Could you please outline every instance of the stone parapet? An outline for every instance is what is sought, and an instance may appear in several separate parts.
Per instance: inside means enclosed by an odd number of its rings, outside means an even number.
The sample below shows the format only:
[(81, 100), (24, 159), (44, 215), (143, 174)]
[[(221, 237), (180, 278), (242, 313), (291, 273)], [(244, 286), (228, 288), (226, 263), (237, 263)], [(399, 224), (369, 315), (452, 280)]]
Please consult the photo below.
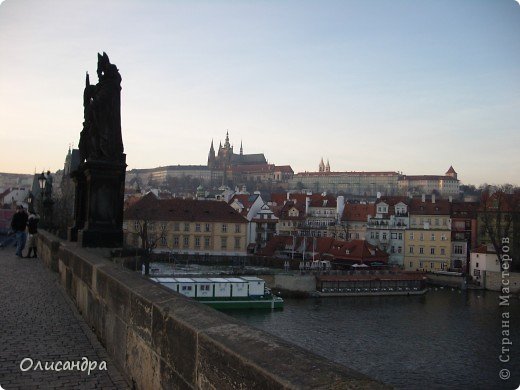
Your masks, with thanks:
[(172, 389), (176, 388), (239, 389), (386, 389), (390, 387), (348, 368), (330, 361), (274, 336), (249, 326), (150, 281), (138, 274), (122, 268), (89, 249), (82, 248), (73, 243), (63, 242), (43, 231), (38, 242), (39, 253), (47, 267), (59, 270), (61, 283), (76, 305), (83, 318), (96, 335), (120, 369), (137, 389)]

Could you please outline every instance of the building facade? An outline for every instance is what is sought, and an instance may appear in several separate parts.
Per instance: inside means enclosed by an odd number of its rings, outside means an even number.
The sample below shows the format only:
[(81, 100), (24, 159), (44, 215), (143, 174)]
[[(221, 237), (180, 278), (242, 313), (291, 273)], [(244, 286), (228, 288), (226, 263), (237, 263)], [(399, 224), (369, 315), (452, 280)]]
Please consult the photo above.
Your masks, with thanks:
[(150, 192), (140, 200), (128, 207), (125, 211), (123, 228), (127, 244), (141, 247), (143, 238), (139, 233), (139, 224), (147, 223), (149, 238), (157, 240), (154, 252), (163, 252), (204, 255), (221, 255), (246, 256), (248, 221), (241, 215), (225, 202), (177, 198), (167, 199), (159, 199)]
[(404, 266), (405, 270), (416, 271), (446, 271), (450, 269), (451, 265), (451, 222), (450, 211), (451, 209), (449, 200), (436, 200), (434, 194), (428, 201), (423, 194), (422, 198), (415, 198), (411, 199), (409, 207), (410, 221), (410, 227), (405, 233), (405, 237), (404, 246), (405, 250), (404, 259)]

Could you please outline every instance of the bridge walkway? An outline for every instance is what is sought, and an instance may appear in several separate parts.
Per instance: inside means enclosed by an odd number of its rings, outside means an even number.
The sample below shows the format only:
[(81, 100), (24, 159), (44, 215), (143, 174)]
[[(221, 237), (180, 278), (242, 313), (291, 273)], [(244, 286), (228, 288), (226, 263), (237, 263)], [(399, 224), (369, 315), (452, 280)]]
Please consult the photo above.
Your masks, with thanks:
[[(109, 358), (105, 350), (84, 322), (58, 282), (58, 275), (43, 266), (41, 260), (32, 258), (19, 258), (15, 256), (15, 247), (0, 248), (0, 387), (6, 390), (23, 389), (129, 389), (128, 385)], [(90, 373), (81, 370), (81, 363), (86, 361), (83, 357), (87, 358), (91, 366), (106, 362), (106, 370), (93, 369)], [(79, 370), (74, 365), (72, 370), (57, 370), (61, 368), (79, 360), (80, 364)], [(29, 368), (32, 359), (32, 369), (22, 372), (20, 364), (24, 361), (23, 368)], [(41, 361), (42, 371), (36, 366)]]

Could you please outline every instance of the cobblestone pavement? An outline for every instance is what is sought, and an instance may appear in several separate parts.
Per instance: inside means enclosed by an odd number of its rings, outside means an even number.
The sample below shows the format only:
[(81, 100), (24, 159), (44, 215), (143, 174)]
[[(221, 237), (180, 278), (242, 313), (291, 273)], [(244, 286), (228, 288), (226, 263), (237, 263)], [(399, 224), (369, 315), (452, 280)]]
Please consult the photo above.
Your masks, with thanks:
[[(58, 282), (58, 275), (44, 267), (39, 259), (16, 258), (14, 247), (0, 249), (0, 387), (6, 390), (23, 389), (128, 389), (128, 385), (109, 358), (105, 350), (81, 318)], [(84, 356), (91, 362), (99, 363), (106, 361), (107, 370), (94, 369), (90, 374), (79, 369), (65, 371), (45, 370), (45, 364), (70, 361), (81, 362)], [(24, 358), (31, 358), (34, 364), (33, 368), (26, 371), (21, 371), (20, 364)], [(34, 369), (39, 360), (44, 370)], [(24, 369), (31, 364), (27, 359), (24, 363)]]

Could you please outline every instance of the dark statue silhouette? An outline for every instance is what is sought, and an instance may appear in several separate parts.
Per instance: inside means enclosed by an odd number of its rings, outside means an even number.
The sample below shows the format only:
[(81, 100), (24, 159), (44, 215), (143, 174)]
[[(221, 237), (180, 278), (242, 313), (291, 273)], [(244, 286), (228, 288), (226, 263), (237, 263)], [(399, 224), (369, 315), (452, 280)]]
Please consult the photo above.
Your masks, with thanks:
[(80, 136), (79, 148), (81, 161), (90, 160), (119, 160), (123, 150), (121, 133), (120, 94), (121, 88), (121, 76), (116, 65), (112, 64), (104, 51), (102, 55), (98, 54), (97, 74), (99, 81), (97, 85), (91, 85), (88, 73), (86, 75), (86, 83), (83, 96), (84, 116), (83, 129)]
[(110, 63), (107, 55), (104, 51), (102, 55), (98, 54), (97, 74), (99, 80), (96, 85), (91, 85), (87, 72), (83, 95), (84, 115), (83, 128), (80, 134), (79, 151), (80, 161), (76, 169), (70, 173), (75, 183), (74, 225), (69, 230), (69, 240), (78, 242), (82, 247), (121, 247), (123, 240), (123, 233), (122, 229), (126, 156), (123, 151), (121, 128), (121, 76), (116, 66)]

